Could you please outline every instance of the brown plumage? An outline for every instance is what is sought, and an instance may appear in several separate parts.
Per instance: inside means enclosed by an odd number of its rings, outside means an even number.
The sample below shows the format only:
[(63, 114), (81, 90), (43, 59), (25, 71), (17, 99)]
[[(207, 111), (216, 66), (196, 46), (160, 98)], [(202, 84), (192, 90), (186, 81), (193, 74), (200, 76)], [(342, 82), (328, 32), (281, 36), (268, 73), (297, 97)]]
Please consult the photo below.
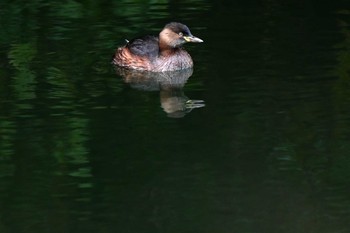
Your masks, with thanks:
[(137, 70), (141, 70), (157, 72), (172, 71), (185, 69), (193, 67), (193, 62), (191, 57), (188, 52), (181, 46), (187, 42), (193, 42), (198, 43), (204, 41), (192, 35), (189, 29), (186, 25), (179, 23), (173, 22), (166, 25), (160, 33), (158, 37), (154, 36), (146, 36), (129, 41), (126, 45), (117, 49), (112, 63), (118, 66)]

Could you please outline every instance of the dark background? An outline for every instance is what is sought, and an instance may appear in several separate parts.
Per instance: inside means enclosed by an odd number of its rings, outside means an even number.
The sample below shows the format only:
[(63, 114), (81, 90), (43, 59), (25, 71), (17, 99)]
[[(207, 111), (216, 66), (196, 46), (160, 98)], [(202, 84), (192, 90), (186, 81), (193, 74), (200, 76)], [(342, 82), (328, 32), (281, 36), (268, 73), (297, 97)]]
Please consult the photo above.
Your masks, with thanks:
[[(346, 232), (350, 227), (350, 107), (350, 31), (349, 27), (350, 9), (347, 1), (282, 1), (276, 0), (246, 1), (126, 1), (0, 1), (0, 233), (127, 232), (212, 232), (321, 233)], [(147, 33), (158, 34), (165, 22), (178, 21), (189, 26), (193, 34), (205, 42), (186, 46), (195, 63), (193, 74), (178, 92), (184, 98), (203, 100), (206, 107), (194, 109), (180, 118), (169, 117), (162, 107), (162, 92), (141, 90), (125, 82), (110, 63), (114, 50), (128, 39)]]

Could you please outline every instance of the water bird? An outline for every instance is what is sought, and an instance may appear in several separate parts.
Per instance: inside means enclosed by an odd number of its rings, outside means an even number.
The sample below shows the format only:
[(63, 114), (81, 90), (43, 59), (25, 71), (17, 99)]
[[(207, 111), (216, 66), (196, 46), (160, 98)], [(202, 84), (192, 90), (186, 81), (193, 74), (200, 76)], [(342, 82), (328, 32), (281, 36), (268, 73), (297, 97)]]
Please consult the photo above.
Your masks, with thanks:
[(184, 24), (177, 22), (172, 22), (165, 25), (165, 26), (159, 34), (159, 36), (154, 36), (148, 35), (127, 41), (126, 45), (118, 48), (115, 53), (112, 63), (120, 67), (144, 71), (158, 72), (173, 71), (187, 69), (193, 67), (193, 61), (190, 55), (183, 47), (184, 44), (189, 42), (196, 43), (200, 43), (204, 40), (192, 35), (189, 28)]

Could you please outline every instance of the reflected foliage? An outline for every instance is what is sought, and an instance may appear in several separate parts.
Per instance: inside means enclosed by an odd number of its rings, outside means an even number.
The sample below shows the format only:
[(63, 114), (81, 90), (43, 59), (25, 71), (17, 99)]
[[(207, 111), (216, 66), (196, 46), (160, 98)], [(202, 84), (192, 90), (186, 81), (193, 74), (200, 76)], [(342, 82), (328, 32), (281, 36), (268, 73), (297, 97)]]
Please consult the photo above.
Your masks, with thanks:
[[(350, 202), (348, 185), (350, 181), (349, 136), (350, 131), (349, 92), (350, 47), (349, 14), (344, 1), (322, 3), (315, 1), (204, 1), (132, 0), (112, 1), (8, 1), (0, 2), (0, 233), (97, 232), (205, 232), (314, 232), (323, 233), (348, 231)], [(116, 74), (110, 60), (116, 47), (134, 36), (146, 33), (157, 33), (166, 22), (180, 19), (205, 39), (202, 49), (188, 47), (195, 62), (195, 70), (183, 75), (171, 75), (172, 84), (164, 82), (164, 78), (122, 73)], [(205, 100), (206, 106), (186, 113), (202, 103), (189, 101), (188, 97)]]

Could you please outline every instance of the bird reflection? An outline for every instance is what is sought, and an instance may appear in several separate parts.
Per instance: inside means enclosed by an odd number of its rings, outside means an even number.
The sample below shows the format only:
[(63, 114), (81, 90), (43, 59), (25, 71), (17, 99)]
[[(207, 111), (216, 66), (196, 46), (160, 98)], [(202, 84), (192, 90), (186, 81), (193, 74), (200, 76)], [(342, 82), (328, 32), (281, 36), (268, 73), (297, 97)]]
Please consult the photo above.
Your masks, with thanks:
[(117, 67), (116, 70), (119, 75), (123, 77), (124, 81), (129, 84), (132, 88), (145, 91), (160, 91), (160, 98), (161, 106), (166, 113), (168, 117), (175, 118), (179, 118), (183, 117), (194, 109), (204, 107), (205, 105), (203, 100), (192, 100), (187, 97), (184, 93), (183, 88), (188, 79), (193, 73), (193, 69), (188, 69), (175, 71), (163, 72), (156, 72), (139, 71), (133, 70)]

